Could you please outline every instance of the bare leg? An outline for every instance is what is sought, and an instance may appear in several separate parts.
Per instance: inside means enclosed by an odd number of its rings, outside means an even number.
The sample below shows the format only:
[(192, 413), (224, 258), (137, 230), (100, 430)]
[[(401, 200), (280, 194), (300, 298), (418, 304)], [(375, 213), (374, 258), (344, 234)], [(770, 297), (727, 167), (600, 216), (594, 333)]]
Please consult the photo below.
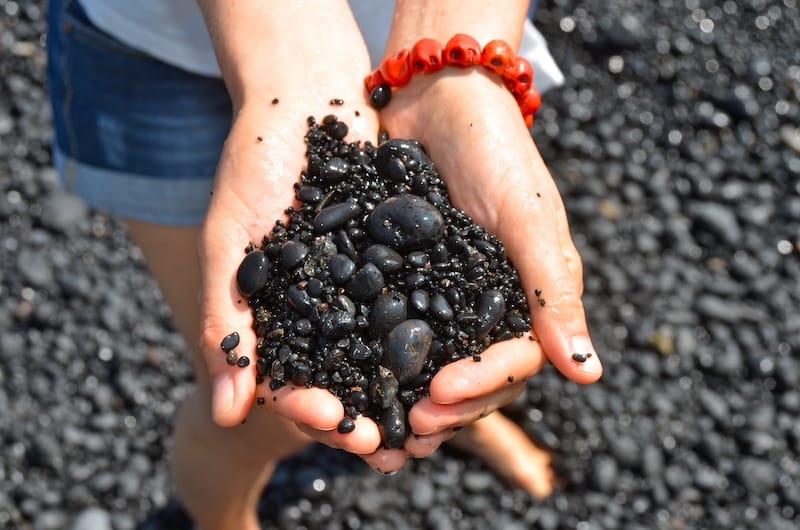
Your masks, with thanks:
[(308, 437), (293, 424), (263, 410), (254, 410), (243, 425), (231, 428), (220, 428), (213, 423), (210, 412), (210, 384), (206, 367), (198, 348), (200, 313), (198, 299), (200, 279), (196, 247), (199, 228), (171, 227), (133, 221), (127, 221), (132, 238), (141, 249), (153, 274), (173, 312), (174, 320), (190, 351), (196, 380), (195, 388), (180, 409), (175, 427), (172, 465), (179, 495), (193, 519), (204, 530), (232, 529), (247, 530), (259, 528), (256, 516), (257, 504), (264, 487), (273, 473), (277, 461), (295, 452), (308, 443)]
[(509, 485), (523, 489), (537, 498), (542, 498), (551, 494), (554, 486), (554, 476), (551, 466), (551, 456), (547, 451), (536, 446), (520, 427), (499, 412), (495, 412), (490, 415), (465, 427), (449, 442), (451, 446), (481, 459), (498, 475), (506, 481)]

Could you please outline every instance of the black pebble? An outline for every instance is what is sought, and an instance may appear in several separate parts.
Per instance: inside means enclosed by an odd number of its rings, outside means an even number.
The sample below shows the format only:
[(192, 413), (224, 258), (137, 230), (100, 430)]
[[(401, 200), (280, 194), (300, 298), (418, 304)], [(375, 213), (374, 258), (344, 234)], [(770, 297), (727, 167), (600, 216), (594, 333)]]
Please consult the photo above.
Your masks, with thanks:
[(392, 91), (390, 85), (386, 83), (384, 83), (373, 89), (370, 95), (370, 103), (374, 108), (379, 110), (388, 105), (391, 100)]
[(362, 252), (361, 256), (364, 262), (372, 263), (380, 269), (382, 273), (390, 274), (400, 271), (403, 267), (404, 261), (402, 256), (394, 250), (384, 245), (376, 244), (370, 246)]
[(375, 159), (375, 167), (379, 175), (386, 176), (391, 171), (390, 168), (394, 160), (399, 160), (405, 166), (406, 170), (415, 171), (420, 169), (425, 166), (430, 166), (431, 162), (418, 141), (402, 139), (393, 139), (381, 144), (378, 148)]
[(454, 311), (443, 295), (436, 293), (430, 299), (430, 303), (429, 310), (436, 318), (442, 321), (451, 321), (454, 317)]
[(349, 170), (349, 164), (341, 158), (337, 157), (332, 157), (325, 163), (320, 172), (320, 178), (325, 185), (330, 185), (338, 183), (346, 178)]
[(356, 426), (354, 422), (351, 418), (345, 417), (338, 423), (337, 428), (337, 432), (342, 434), (346, 434), (354, 431)]
[(309, 316), (314, 308), (315, 305), (311, 298), (306, 290), (299, 289), (296, 285), (290, 285), (287, 291), (286, 295), (288, 303), (292, 307), (301, 315), (305, 317)]
[(405, 194), (393, 196), (377, 205), (368, 218), (367, 228), (371, 236), (378, 241), (389, 246), (403, 251), (424, 249), (429, 247), (442, 237), (444, 233), (444, 218), (437, 208), (425, 200), (414, 195)]
[(355, 274), (346, 286), (346, 293), (355, 300), (362, 302), (369, 302), (379, 295), (384, 285), (383, 273), (372, 263), (367, 263), (360, 269)]
[(347, 256), (343, 254), (337, 254), (329, 261), (329, 268), (331, 276), (331, 279), (335, 285), (343, 285), (347, 283), (356, 271), (356, 264)]
[(370, 312), (371, 333), (377, 337), (381, 337), (407, 318), (407, 298), (403, 294), (396, 292), (388, 292), (379, 296), (375, 301)]
[(427, 292), (423, 290), (418, 289), (411, 292), (410, 301), (411, 308), (421, 314), (424, 314), (428, 312), (430, 299)]
[(324, 208), (315, 216), (313, 223), (313, 228), (316, 233), (322, 233), (334, 230), (343, 226), (349, 221), (356, 218), (361, 212), (361, 207), (353, 203), (346, 202), (331, 205)]
[(287, 241), (282, 247), (280, 254), (280, 262), (287, 270), (292, 269), (301, 264), (308, 254), (309, 250), (305, 244), (293, 241)]
[(346, 311), (336, 310), (329, 310), (323, 314), (320, 320), (320, 333), (325, 337), (335, 339), (344, 337), (355, 329), (355, 320), (353, 316)]
[(380, 425), (384, 446), (389, 449), (398, 448), (402, 447), (406, 437), (405, 418), (405, 414), (402, 406), (399, 401), (395, 401), (381, 414)]
[(433, 331), (427, 322), (417, 319), (410, 319), (399, 324), (390, 331), (384, 343), (385, 347), (381, 364), (393, 372), (400, 384), (406, 384), (420, 373), (427, 359), (433, 337)]
[(237, 366), (241, 368), (244, 368), (250, 365), (250, 361), (249, 357), (245, 356), (241, 356), (237, 361)]
[(496, 290), (487, 290), (479, 297), (476, 307), (476, 312), (480, 323), (476, 331), (479, 340), (485, 337), (497, 323), (503, 319), (506, 309), (506, 304), (502, 293)]
[(235, 348), (239, 345), (240, 339), (238, 332), (234, 331), (228, 335), (223, 338), (220, 345), (222, 350), (227, 353)]
[(312, 186), (304, 185), (298, 187), (296, 195), (297, 199), (305, 203), (313, 205), (317, 204), (321, 200), (323, 196), (322, 192), (319, 188)]
[(248, 297), (265, 287), (269, 279), (269, 261), (263, 251), (258, 250), (248, 253), (240, 264), (237, 273), (237, 286), (241, 294)]
[(381, 409), (387, 409), (396, 401), (399, 388), (399, 382), (390, 370), (383, 366), (379, 366), (377, 375), (371, 382), (368, 390), (370, 401)]

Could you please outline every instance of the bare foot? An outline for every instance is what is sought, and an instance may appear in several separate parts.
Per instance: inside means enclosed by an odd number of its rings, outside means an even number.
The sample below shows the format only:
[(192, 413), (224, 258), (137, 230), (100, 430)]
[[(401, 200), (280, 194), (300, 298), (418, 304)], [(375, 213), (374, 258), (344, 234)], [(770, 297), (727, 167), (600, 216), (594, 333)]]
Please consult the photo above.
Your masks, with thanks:
[(544, 498), (551, 494), (555, 485), (555, 476), (551, 466), (551, 455), (547, 451), (536, 446), (520, 427), (498, 411), (465, 427), (449, 441), (450, 446), (480, 458), (490, 468), (510, 485), (521, 488), (537, 498)]

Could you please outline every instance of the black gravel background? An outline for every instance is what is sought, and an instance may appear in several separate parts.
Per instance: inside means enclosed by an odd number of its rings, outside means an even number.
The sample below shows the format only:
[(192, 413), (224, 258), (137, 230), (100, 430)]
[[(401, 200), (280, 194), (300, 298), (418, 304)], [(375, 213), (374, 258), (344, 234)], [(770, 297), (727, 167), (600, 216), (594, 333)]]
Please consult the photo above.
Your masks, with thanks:
[[(562, 0), (545, 2), (536, 17), (568, 79), (566, 88), (547, 96), (533, 133), (563, 192), (586, 269), (586, 304), (595, 339), (607, 367), (602, 383), (580, 388), (550, 370), (530, 381), (528, 392), (511, 410), (534, 437), (553, 448), (564, 486), (550, 499), (538, 503), (503, 485), (478, 462), (444, 450), (391, 478), (377, 475), (353, 457), (318, 447), (281, 465), (263, 499), (263, 528), (384, 529), (794, 529), (800, 522), (800, 188), (800, 15), (796, 1)], [(0, 0), (0, 438), (0, 527), (24, 529), (178, 529), (191, 527), (172, 493), (167, 464), (170, 425), (177, 406), (189, 387), (190, 373), (164, 303), (120, 224), (87, 208), (60, 190), (50, 164), (50, 117), (43, 80), (44, 2)]]

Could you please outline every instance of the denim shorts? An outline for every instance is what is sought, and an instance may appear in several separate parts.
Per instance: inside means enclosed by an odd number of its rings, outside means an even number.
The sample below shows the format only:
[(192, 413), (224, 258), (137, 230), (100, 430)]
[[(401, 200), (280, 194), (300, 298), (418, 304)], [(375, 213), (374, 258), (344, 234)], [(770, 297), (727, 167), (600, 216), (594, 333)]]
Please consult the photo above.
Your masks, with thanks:
[(91, 206), (124, 218), (160, 224), (190, 226), (202, 223), (208, 204), (214, 175), (224, 141), (229, 131), (232, 115), (230, 98), (221, 79), (196, 75), (157, 60), (120, 42), (92, 24), (76, 0), (50, 0), (47, 41), (48, 73), (55, 134), (53, 149), (55, 166), (66, 187), (86, 200)]

